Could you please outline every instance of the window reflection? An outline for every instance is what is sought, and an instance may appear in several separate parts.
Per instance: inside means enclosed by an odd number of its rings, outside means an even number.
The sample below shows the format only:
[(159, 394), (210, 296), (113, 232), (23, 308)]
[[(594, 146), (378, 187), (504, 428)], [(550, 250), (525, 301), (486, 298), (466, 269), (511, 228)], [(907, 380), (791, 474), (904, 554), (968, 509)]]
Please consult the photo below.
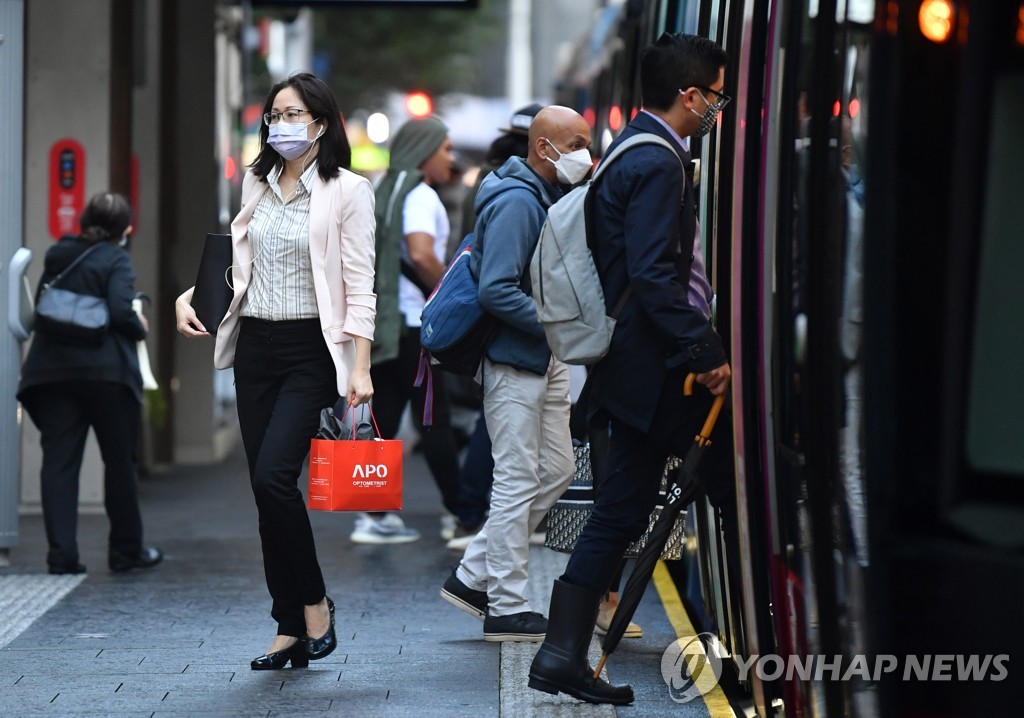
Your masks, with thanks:
[[(840, 516), (838, 523), (843, 568), (837, 575), (841, 611), (840, 626), (846, 633), (844, 644), (850, 656), (868, 653), (865, 620), (866, 610), (865, 573), (869, 563), (868, 538), (868, 520), (863, 469), (863, 306), (863, 246), (865, 199), (864, 169), (868, 110), (869, 26), (846, 22), (846, 36), (844, 77), (838, 122), (838, 169), (842, 195), (843, 229), (842, 303), (838, 331), (844, 405), (843, 422), (839, 436), (841, 495), (836, 498)], [(875, 697), (864, 682), (853, 682), (848, 685), (855, 715), (870, 716), (879, 713)]]

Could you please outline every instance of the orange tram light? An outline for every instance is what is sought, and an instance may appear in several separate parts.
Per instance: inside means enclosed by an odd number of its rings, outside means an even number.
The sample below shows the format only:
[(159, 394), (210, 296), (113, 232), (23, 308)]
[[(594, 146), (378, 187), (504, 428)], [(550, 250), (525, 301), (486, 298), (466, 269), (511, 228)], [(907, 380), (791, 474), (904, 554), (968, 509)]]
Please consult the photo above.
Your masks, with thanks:
[(923, 0), (918, 15), (919, 26), (922, 33), (927, 39), (937, 43), (943, 43), (948, 40), (953, 30), (955, 15), (953, 4), (950, 0)]

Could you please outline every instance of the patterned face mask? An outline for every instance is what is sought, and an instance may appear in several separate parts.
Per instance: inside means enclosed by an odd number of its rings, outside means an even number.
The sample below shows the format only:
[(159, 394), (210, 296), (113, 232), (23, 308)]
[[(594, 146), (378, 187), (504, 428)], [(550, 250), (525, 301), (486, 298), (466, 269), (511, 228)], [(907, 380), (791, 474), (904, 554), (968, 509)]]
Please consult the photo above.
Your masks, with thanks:
[(700, 116), (701, 120), (696, 130), (693, 134), (694, 137), (702, 137), (708, 134), (715, 125), (721, 106), (717, 103), (713, 104), (709, 102), (702, 92), (698, 88), (697, 92), (706, 103), (706, 108), (703, 113), (699, 113), (692, 109), (690, 111), (694, 114)]
[[(729, 103), (731, 99), (720, 91), (704, 87), (695, 86), (693, 87), (704, 101), (706, 105), (706, 110), (701, 114), (690, 108), (690, 112), (702, 118), (695, 132), (691, 136), (699, 138), (708, 134), (715, 125), (718, 115), (725, 105)], [(710, 103), (702, 90), (714, 93), (718, 98), (715, 103)], [(685, 95), (686, 91), (679, 89), (678, 91), (680, 95)]]

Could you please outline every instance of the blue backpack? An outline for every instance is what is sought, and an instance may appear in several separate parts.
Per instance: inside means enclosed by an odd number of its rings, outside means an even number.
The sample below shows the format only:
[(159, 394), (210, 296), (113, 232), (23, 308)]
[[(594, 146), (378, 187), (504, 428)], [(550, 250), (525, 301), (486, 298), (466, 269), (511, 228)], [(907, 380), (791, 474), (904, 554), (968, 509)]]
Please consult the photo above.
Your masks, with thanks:
[[(424, 426), (432, 426), (433, 383), (432, 367), (436, 366), (446, 371), (463, 376), (476, 376), (489, 345), (500, 328), (500, 321), (480, 305), (478, 279), (471, 274), (470, 257), (474, 250), (475, 234), (470, 232), (463, 240), (438, 283), (427, 299), (422, 312), (420, 338), (421, 349), (415, 387), (427, 384), (423, 420)], [(543, 200), (537, 190), (521, 180), (517, 187), (524, 187), (532, 192), (543, 205)]]
[(487, 347), (498, 329), (498, 320), (483, 309), (479, 301), (477, 280), (470, 271), (470, 261), (475, 235), (471, 232), (463, 240), (438, 283), (427, 299), (421, 315), (420, 343), (424, 353), (429, 355), (431, 365), (456, 374), (473, 376), (477, 373)]

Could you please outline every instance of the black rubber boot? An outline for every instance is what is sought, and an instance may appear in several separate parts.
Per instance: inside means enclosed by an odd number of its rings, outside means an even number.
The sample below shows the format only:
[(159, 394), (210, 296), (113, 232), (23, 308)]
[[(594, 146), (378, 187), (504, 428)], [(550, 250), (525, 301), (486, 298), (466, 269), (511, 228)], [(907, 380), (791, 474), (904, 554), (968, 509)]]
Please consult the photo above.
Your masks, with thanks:
[(529, 687), (552, 694), (562, 692), (581, 700), (597, 704), (627, 705), (633, 702), (634, 696), (631, 686), (614, 686), (599, 678), (595, 679), (588, 660), (588, 649), (599, 609), (600, 595), (585, 588), (555, 580), (552, 594), (546, 638), (532, 663), (529, 675)]

